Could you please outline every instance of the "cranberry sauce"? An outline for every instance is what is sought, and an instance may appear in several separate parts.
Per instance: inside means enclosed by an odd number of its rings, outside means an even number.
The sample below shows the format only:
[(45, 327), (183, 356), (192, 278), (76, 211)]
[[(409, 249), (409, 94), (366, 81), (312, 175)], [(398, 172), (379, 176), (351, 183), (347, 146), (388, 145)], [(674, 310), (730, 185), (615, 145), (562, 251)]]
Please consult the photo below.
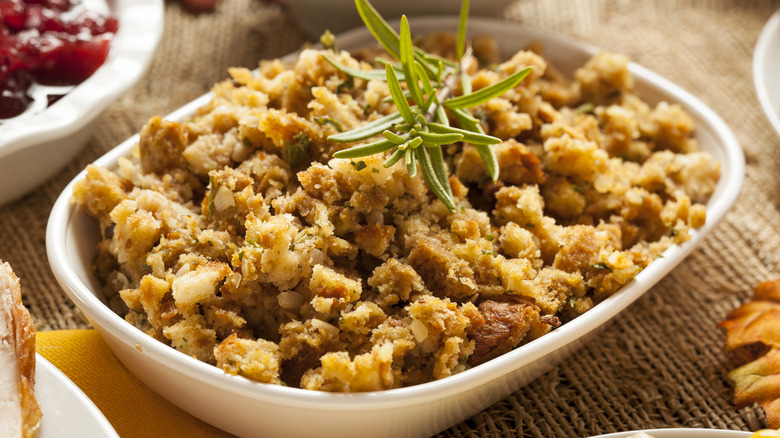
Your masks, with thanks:
[(116, 19), (87, 9), (80, 0), (0, 0), (0, 120), (17, 116), (25, 110), (32, 100), (27, 91), (34, 82), (45, 85), (76, 85), (92, 75), (107, 58), (110, 40), (117, 31), (118, 23)]

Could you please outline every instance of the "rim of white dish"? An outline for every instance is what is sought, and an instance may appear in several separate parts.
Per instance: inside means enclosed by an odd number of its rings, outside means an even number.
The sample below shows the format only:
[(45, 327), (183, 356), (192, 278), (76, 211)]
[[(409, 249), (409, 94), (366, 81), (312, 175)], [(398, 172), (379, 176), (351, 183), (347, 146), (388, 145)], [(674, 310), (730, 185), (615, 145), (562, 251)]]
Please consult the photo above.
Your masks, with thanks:
[(104, 63), (88, 78), (76, 86), (55, 103), (36, 113), (16, 117), (0, 124), (0, 158), (9, 155), (30, 145), (51, 141), (68, 136), (80, 130), (97, 117), (107, 106), (128, 89), (145, 73), (151, 62), (157, 46), (162, 36), (164, 13), (162, 0), (107, 0), (112, 12), (119, 22), (118, 31), (112, 39), (108, 55)]
[[(764, 112), (778, 135), (780, 135), (780, 96), (778, 96), (777, 102), (772, 102), (769, 96), (767, 82), (767, 78), (765, 74), (767, 59), (771, 54), (780, 58), (780, 53), (770, 53), (770, 49), (773, 39), (780, 40), (780, 10), (778, 10), (769, 19), (760, 34), (753, 52), (753, 76), (756, 93)], [(778, 85), (778, 94), (780, 94), (780, 85)], [(776, 44), (780, 48), (780, 41)]]
[(753, 434), (751, 432), (734, 430), (720, 429), (694, 428), (660, 428), (656, 429), (646, 429), (612, 433), (589, 437), (592, 438), (629, 438), (635, 434), (641, 432), (648, 434), (655, 438), (727, 438), (748, 437)]
[[(43, 410), (42, 427), (45, 432), (40, 436), (53, 437), (56, 432), (48, 427), (50, 418), (54, 417), (61, 421), (66, 421), (59, 411), (50, 412), (46, 409), (57, 401), (68, 402), (74, 405), (67, 407), (80, 414), (75, 425), (90, 425), (85, 423), (90, 422), (92, 426), (99, 428), (105, 438), (120, 438), (111, 424), (94, 402), (66, 375), (57, 367), (40, 354), (36, 352), (36, 395)], [(43, 389), (40, 384), (44, 379), (52, 381), (47, 383), (55, 383), (50, 387)], [(51, 395), (56, 391), (57, 400), (51, 400)], [(82, 418), (85, 414), (88, 418)]]
[[(69, 264), (65, 244), (72, 217), (79, 213), (70, 201), (73, 185), (85, 176), (85, 171), (80, 172), (58, 198), (52, 210), (48, 223), (46, 237), (47, 252), (51, 268), (68, 295), (80, 309), (91, 309), (87, 316), (99, 327), (112, 326), (112, 334), (128, 345), (137, 347), (156, 361), (165, 363), (190, 377), (211, 385), (218, 385), (235, 394), (258, 400), (266, 400), (275, 404), (334, 411), (347, 408), (357, 411), (363, 411), (421, 404), (454, 396), (511, 373), (520, 367), (552, 354), (604, 324), (637, 299), (679, 263), (723, 218), (737, 197), (744, 178), (745, 162), (741, 147), (731, 130), (719, 116), (696, 97), (655, 73), (631, 62), (629, 68), (636, 78), (670, 94), (694, 116), (699, 126), (707, 126), (723, 144), (727, 173), (721, 175), (716, 194), (709, 203), (707, 222), (700, 230), (692, 230), (690, 240), (682, 245), (670, 247), (664, 254), (664, 259), (651, 264), (618, 292), (576, 319), (531, 342), (478, 366), (446, 378), (413, 386), (374, 392), (339, 394), (259, 383), (242, 377), (226, 374), (223, 370), (188, 356), (150, 337), (128, 323), (99, 300), (79, 278)], [(599, 49), (579, 41), (524, 27), (517, 23), (487, 19), (470, 19), (470, 26), (495, 35), (520, 27), (530, 35), (544, 36), (546, 40), (569, 45), (593, 54)], [(97, 160), (94, 164), (111, 168), (119, 157), (126, 155), (138, 138), (136, 134)], [(410, 20), (413, 25), (433, 30), (457, 26), (457, 17), (428, 17)], [(210, 100), (210, 94), (205, 94), (165, 117), (172, 120), (179, 120)], [(360, 29), (337, 36), (342, 46), (352, 39), (363, 40), (367, 31)]]

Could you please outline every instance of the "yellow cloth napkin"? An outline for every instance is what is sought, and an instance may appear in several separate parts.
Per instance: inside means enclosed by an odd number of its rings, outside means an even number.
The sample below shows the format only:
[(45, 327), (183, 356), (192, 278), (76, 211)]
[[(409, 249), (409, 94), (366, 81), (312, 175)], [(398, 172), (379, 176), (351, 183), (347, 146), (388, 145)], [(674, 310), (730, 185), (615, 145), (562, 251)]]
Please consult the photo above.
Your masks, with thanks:
[(41, 331), (36, 334), (36, 351), (58, 368), (67, 376), (95, 403), (122, 438), (146, 437), (207, 437), (223, 438), (232, 436), (196, 418), (182, 410), (155, 393), (126, 369), (113, 354), (95, 330), (62, 330), (58, 331)]

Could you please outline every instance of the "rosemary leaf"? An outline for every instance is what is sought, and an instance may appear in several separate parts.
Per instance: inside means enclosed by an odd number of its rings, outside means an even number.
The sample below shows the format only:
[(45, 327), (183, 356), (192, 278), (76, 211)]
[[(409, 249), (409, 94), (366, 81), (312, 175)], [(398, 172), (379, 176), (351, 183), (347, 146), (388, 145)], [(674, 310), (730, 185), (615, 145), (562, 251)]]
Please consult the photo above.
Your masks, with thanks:
[[(348, 67), (345, 65), (325, 55), (321, 55), (324, 59), (334, 67), (349, 76), (354, 77), (368, 81), (374, 79), (385, 81), (386, 77), (385, 71), (379, 69), (365, 70)], [(398, 80), (404, 80), (402, 75)]]
[[(442, 57), (424, 52), (421, 49), (415, 48), (416, 59), (425, 63), (429, 65), (436, 65), (441, 64), (443, 68), (445, 66), (450, 69), (458, 68), (456, 64), (450, 60)], [(431, 69), (432, 73), (433, 71), (432, 67)]]
[(393, 142), (385, 139), (375, 142), (362, 145), (339, 151), (333, 154), (333, 158), (355, 158), (364, 157), (377, 154), (389, 150), (396, 146)]
[[(415, 61), (421, 64), (423, 74), (417, 73), (420, 77), (424, 75), (430, 79), (436, 78), (436, 71), (430, 65), (436, 65), (441, 62), (445, 62), (448, 67), (455, 68), (455, 64), (450, 61), (440, 57), (428, 54), (416, 47), (413, 47), (415, 57)], [(392, 64), (397, 73), (403, 73), (403, 68), (399, 63), (387, 60), (386, 58), (381, 57), (377, 57), (373, 60), (379, 64), (384, 65), (388, 62)]]
[(437, 102), (437, 97), (435, 93), (431, 94), (430, 93), (423, 106), (423, 111), (427, 112), (431, 106), (432, 105), (436, 102)]
[[(356, 7), (361, 18), (368, 29), (376, 39), (392, 57), (400, 60), (400, 37), (390, 25), (381, 17), (373, 6), (366, 0), (355, 0)], [(429, 77), (434, 78), (435, 71), (428, 66), (433, 61), (445, 61), (444, 59), (428, 54), (421, 50), (415, 47), (414, 49), (414, 57), (421, 62)], [(447, 65), (453, 66), (452, 62), (446, 61)]]
[(383, 167), (388, 168), (392, 166), (396, 163), (405, 155), (405, 151), (400, 148), (397, 148), (389, 158), (383, 163)]
[(386, 71), (388, 84), (391, 95), (401, 115), (406, 122), (412, 125), (416, 122), (415, 117), (404, 94), (395, 72), (389, 62), (386, 66)]
[(411, 130), (413, 125), (403, 122), (404, 123), (399, 123), (394, 126), (394, 130), (401, 132), (408, 132)]
[[(392, 96), (388, 96), (384, 98), (383, 98), (382, 102), (385, 103), (389, 103), (394, 102), (394, 101)], [(412, 98), (411, 95), (411, 93), (407, 90), (403, 90), (404, 96), (407, 100), (407, 101)]]
[(409, 140), (409, 135), (402, 136), (395, 133), (389, 130), (385, 130), (382, 134), (386, 139), (396, 145), (400, 145), (404, 143)]
[(459, 61), (463, 58), (465, 47), (466, 33), (467, 23), (469, 11), (469, 0), (462, 0), (459, 24), (456, 45), (456, 56)]
[(414, 150), (416, 153), (424, 179), (435, 195), (441, 200), (451, 213), (455, 213), (455, 207), (454, 200), (449, 191), (444, 189), (444, 184), (449, 184), (448, 180), (441, 181), (434, 170), (430, 157), (425, 147), (421, 147)]
[(439, 62), (435, 65), (437, 66), (437, 70), (436, 75), (435, 77), (437, 81), (437, 85), (441, 86), (444, 75), (445, 70), (443, 62)]
[(417, 72), (414, 57), (414, 53), (408, 21), (405, 15), (401, 16), (400, 39), (400, 58), (404, 73), (405, 81), (413, 101), (419, 106), (423, 106), (424, 101), (417, 77)]
[(453, 198), (451, 187), (449, 183), (448, 173), (441, 148), (440, 146), (432, 146), (427, 148), (429, 153), (433, 169), (438, 180), (443, 183), (443, 187), (448, 194), (449, 198)]
[(396, 123), (402, 120), (402, 117), (400, 113), (394, 113), (375, 120), (367, 124), (352, 130), (342, 133), (332, 135), (328, 137), (328, 140), (336, 142), (352, 142), (368, 138), (381, 133), (385, 130), (391, 127)]
[[(415, 149), (407, 148), (404, 157), (408, 173), (410, 178), (414, 178), (416, 176), (417, 170), (416, 162), (415, 157)], [(416, 149), (421, 149), (420, 147)]]
[(446, 100), (443, 104), (447, 109), (463, 108), (467, 108), (479, 105), (501, 95), (518, 85), (530, 72), (532, 68), (530, 66), (511, 75), (496, 83), (470, 94), (464, 95)]
[(425, 70), (419, 62), (415, 61), (415, 67), (417, 71), (417, 74), (421, 81), (422, 82), (423, 90), (426, 94), (431, 95), (435, 95), (435, 91), (431, 82), (430, 78), (425, 74)]
[(475, 148), (476, 148), (485, 169), (488, 174), (493, 182), (497, 181), (499, 174), (499, 168), (497, 159), (490, 145), (474, 144)]
[(402, 147), (404, 149), (409, 148), (407, 149), (412, 149), (416, 148), (422, 144), (423, 142), (422, 138), (418, 136), (411, 139), (405, 143)]
[(356, 7), (358, 12), (366, 26), (375, 38), (385, 49), (390, 55), (397, 59), (400, 57), (400, 45), (399, 36), (379, 14), (373, 6), (366, 0), (355, 0)]
[(481, 127), (479, 120), (473, 117), (470, 113), (463, 109), (455, 109), (451, 111), (460, 125), (465, 129), (473, 132), (484, 133)]
[(444, 133), (422, 132), (418, 132), (418, 134), (423, 140), (426, 145), (436, 146), (445, 145), (451, 144), (459, 141), (463, 139), (464, 135), (461, 133)]
[(376, 57), (373, 61), (379, 65), (385, 65), (389, 62), (393, 67), (396, 71), (396, 73), (400, 75), (403, 74), (403, 67), (398, 63), (383, 57)]
[(458, 133), (463, 135), (462, 141), (476, 145), (484, 145), (497, 144), (501, 142), (501, 139), (490, 135), (470, 131), (437, 123), (430, 123), (427, 125), (430, 131), (430, 132), (442, 134), (451, 133)]

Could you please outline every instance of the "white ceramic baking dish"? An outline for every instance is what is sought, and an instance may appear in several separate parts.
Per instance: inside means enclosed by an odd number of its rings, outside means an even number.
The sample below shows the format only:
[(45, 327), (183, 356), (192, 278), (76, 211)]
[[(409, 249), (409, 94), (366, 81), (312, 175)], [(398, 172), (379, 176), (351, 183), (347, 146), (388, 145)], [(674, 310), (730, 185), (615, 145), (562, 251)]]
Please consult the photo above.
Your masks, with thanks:
[[(372, 393), (334, 394), (263, 384), (226, 374), (222, 370), (187, 356), (147, 336), (126, 322), (105, 305), (100, 287), (90, 272), (90, 263), (98, 237), (98, 227), (70, 202), (73, 182), (62, 193), (51, 213), (46, 238), (49, 262), (63, 289), (88, 318), (120, 360), (138, 377), (161, 395), (197, 417), (239, 436), (285, 437), (296, 436), (339, 437), (417, 437), (428, 436), (463, 420), (507, 396), (557, 364), (666, 275), (707, 236), (727, 212), (736, 198), (744, 177), (744, 158), (740, 146), (729, 128), (713, 111), (692, 95), (665, 79), (638, 65), (632, 64), (637, 90), (649, 102), (669, 101), (681, 104), (695, 119), (700, 145), (722, 163), (722, 177), (708, 205), (708, 218), (705, 226), (693, 232), (690, 242), (669, 249), (620, 291), (585, 314), (535, 341), (467, 371), (444, 379), (416, 386)], [(471, 19), (470, 35), (489, 34), (496, 38), (503, 53), (508, 55), (534, 41), (542, 42), (552, 63), (569, 76), (597, 51), (597, 47), (533, 30), (508, 22)], [(456, 18), (425, 18), (411, 21), (412, 30), (417, 34), (458, 28)], [(114, 169), (118, 157), (127, 155), (138, 137), (132, 137), (95, 162), (99, 165)], [(355, 31), (340, 36), (337, 41), (339, 47), (348, 49), (374, 43), (367, 31)], [(167, 116), (172, 120), (182, 120), (210, 99), (205, 95)]]

